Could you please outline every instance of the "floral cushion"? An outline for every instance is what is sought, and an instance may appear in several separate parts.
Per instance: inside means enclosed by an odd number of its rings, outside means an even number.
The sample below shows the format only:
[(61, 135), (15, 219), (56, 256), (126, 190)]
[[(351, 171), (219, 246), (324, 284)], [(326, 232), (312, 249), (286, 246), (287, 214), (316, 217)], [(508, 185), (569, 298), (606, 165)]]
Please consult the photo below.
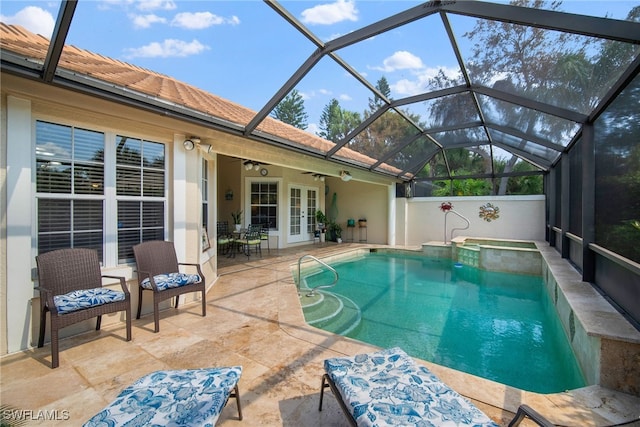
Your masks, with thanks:
[[(173, 273), (166, 274), (161, 274), (154, 276), (154, 280), (157, 287), (160, 291), (170, 288), (174, 288), (200, 282), (202, 278), (197, 274)], [(147, 278), (142, 281), (141, 286), (146, 289), (152, 289), (149, 278)]]
[(63, 295), (57, 295), (52, 298), (59, 314), (63, 314), (105, 304), (124, 300), (125, 296), (124, 292), (101, 287), (92, 289), (76, 290)]
[(172, 370), (156, 371), (141, 378), (121, 392), (113, 402), (86, 422), (84, 426), (88, 427), (129, 425), (134, 426), (214, 426), (230, 395), (240, 378), (242, 371), (242, 366), (187, 370)]
[(400, 348), (396, 347), (378, 352), (350, 357), (326, 359), (324, 363), (325, 370), (340, 392), (342, 399), (359, 426), (383, 426), (414, 425), (418, 427), (453, 426), (498, 427), (491, 419), (463, 397), (443, 383), (425, 367), (419, 366)]

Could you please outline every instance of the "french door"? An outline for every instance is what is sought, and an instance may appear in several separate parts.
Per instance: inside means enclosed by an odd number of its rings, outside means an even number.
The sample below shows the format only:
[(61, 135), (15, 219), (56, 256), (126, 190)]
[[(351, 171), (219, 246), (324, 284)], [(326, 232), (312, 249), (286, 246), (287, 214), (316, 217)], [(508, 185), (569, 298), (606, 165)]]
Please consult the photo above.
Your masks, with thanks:
[(313, 187), (294, 185), (289, 186), (289, 210), (288, 233), (288, 242), (293, 243), (309, 241), (313, 241), (314, 232), (316, 227), (315, 213), (318, 206), (318, 197), (319, 191), (317, 187)]

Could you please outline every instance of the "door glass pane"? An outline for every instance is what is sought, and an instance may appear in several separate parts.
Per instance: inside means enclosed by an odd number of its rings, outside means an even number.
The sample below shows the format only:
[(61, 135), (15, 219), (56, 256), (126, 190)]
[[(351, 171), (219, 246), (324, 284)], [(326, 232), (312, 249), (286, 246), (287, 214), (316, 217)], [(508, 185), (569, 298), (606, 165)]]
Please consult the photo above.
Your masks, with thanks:
[(290, 231), (289, 229), (290, 235), (300, 235), (301, 231), (301, 190), (297, 188), (292, 188), (290, 195)]
[(313, 234), (316, 228), (316, 220), (315, 215), (317, 208), (317, 190), (307, 190), (307, 213), (308, 211), (307, 220), (307, 233)]

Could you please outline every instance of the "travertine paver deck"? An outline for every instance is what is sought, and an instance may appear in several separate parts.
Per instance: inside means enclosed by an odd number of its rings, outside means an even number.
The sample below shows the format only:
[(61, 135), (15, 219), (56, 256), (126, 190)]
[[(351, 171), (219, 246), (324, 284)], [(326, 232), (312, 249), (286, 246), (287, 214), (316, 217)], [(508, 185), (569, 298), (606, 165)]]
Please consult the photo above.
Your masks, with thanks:
[[(25, 425), (80, 425), (112, 400), (125, 387), (139, 377), (154, 370), (233, 365), (243, 365), (243, 374), (239, 384), (245, 420), (238, 421), (234, 402), (224, 408), (218, 426), (290, 426), (303, 427), (347, 425), (343, 413), (329, 392), (321, 413), (317, 409), (324, 358), (372, 351), (374, 347), (318, 330), (305, 324), (290, 270), (300, 256), (307, 253), (320, 257), (363, 245), (353, 244), (324, 244), (284, 250), (263, 251), (263, 258), (220, 258), (220, 275), (208, 293), (206, 318), (201, 317), (199, 303), (166, 310), (161, 315), (161, 332), (153, 334), (153, 316), (149, 315), (134, 321), (133, 341), (125, 342), (123, 325), (62, 340), (59, 369), (50, 369), (49, 346), (1, 358), (1, 404), (29, 411), (27, 415), (41, 418)], [(606, 426), (640, 419), (640, 399), (595, 387), (551, 395), (539, 395), (519, 390), (419, 360), (455, 390), (469, 398), (499, 424), (506, 425), (519, 403), (527, 403), (558, 424), (578, 426)], [(45, 420), (53, 415), (58, 420)]]

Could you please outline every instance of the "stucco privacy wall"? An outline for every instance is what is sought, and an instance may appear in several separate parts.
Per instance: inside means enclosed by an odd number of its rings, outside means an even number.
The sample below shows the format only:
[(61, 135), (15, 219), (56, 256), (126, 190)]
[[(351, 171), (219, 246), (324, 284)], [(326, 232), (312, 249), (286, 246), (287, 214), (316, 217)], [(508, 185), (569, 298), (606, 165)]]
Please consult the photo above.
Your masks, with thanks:
[[(526, 240), (544, 240), (545, 220), (545, 198), (542, 194), (533, 196), (501, 196), (429, 198), (416, 198), (408, 199), (398, 198), (396, 202), (398, 214), (396, 220), (396, 244), (412, 246), (432, 241), (443, 241), (445, 237), (444, 223), (445, 219), (445, 213), (441, 211), (440, 206), (442, 202), (451, 202), (455, 211), (468, 219), (471, 224), (467, 230), (454, 232), (454, 237), (461, 235), (473, 237), (481, 237)], [(499, 218), (488, 222), (479, 217), (480, 207), (489, 202), (500, 209)], [(447, 241), (451, 240), (451, 228), (463, 227), (467, 224), (454, 214), (449, 214), (447, 218), (447, 228), (446, 235)]]

